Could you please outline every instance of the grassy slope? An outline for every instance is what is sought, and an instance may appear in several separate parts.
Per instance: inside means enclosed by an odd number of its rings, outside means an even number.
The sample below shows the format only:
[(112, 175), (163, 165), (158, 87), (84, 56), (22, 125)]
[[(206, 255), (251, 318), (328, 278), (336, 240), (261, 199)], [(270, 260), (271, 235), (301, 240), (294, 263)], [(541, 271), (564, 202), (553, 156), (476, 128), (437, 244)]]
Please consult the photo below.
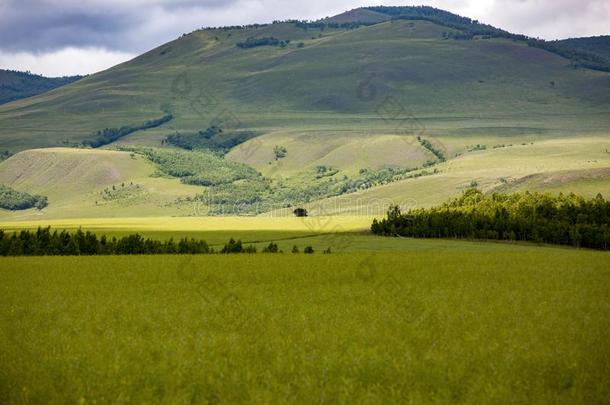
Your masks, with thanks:
[[(450, 149), (492, 140), (488, 145), (489, 150), (469, 152), (438, 166), (440, 173), (436, 175), (410, 179), (352, 194), (320, 201), (305, 206), (315, 215), (382, 215), (390, 204), (399, 204), (406, 208), (411, 207), (436, 205), (452, 196), (458, 195), (474, 181), (486, 192), (501, 187), (506, 191), (527, 189), (518, 185), (527, 184), (537, 191), (574, 192), (592, 197), (601, 192), (606, 198), (610, 197), (610, 175), (607, 169), (610, 165), (610, 155), (606, 151), (610, 146), (610, 141), (607, 137), (585, 138), (563, 138), (538, 141), (524, 145), (518, 143), (510, 147), (493, 149), (489, 146), (499, 141), (506, 142), (507, 138), (498, 139), (477, 137), (471, 138), (446, 137), (437, 139), (439, 143)], [(533, 174), (546, 178), (554, 178), (553, 182), (534, 185), (520, 180)], [(561, 181), (561, 171), (570, 173), (570, 181)], [(275, 215), (288, 214), (279, 210)], [(591, 177), (595, 179), (593, 185)]]
[(0, 268), (0, 403), (140, 402), (153, 403), (249, 402), (414, 403), (603, 403), (610, 394), (607, 383), (610, 364), (608, 324), (608, 253), (557, 249), (553, 251), (472, 253), (462, 251), (396, 254), (213, 256), (195, 257), (1, 258)]
[[(142, 157), (132, 156), (126, 152), (61, 148), (50, 148), (25, 151), (15, 155), (0, 164), (0, 184), (6, 184), (19, 190), (47, 196), (49, 200), (49, 207), (42, 211), (32, 210), (13, 212), (1, 210), (0, 216), (24, 219), (31, 218), (99, 216), (130, 216), (181, 213), (180, 208), (172, 204), (176, 198), (193, 195), (203, 188), (183, 185), (177, 179), (157, 178), (150, 177), (155, 170), (154, 166)], [(114, 199), (104, 199), (102, 193), (104, 189), (122, 189), (122, 183), (132, 192), (126, 191)]]

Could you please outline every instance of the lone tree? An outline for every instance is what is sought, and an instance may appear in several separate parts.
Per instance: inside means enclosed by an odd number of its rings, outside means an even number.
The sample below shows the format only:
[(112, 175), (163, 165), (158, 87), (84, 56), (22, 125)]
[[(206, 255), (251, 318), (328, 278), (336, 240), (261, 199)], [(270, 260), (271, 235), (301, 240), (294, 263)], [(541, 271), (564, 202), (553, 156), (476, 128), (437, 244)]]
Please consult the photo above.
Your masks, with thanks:
[(296, 208), (293, 212), (293, 214), (297, 217), (307, 217), (308, 215), (308, 213), (306, 209), (304, 208)]

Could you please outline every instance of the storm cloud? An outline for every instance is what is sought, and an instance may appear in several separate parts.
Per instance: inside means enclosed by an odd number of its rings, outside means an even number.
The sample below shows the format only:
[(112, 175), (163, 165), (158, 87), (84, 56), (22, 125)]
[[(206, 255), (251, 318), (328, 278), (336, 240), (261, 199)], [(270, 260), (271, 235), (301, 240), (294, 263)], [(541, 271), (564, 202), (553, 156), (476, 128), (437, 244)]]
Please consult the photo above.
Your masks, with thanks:
[[(267, 22), (286, 19), (316, 19), (337, 14), (350, 9), (367, 5), (400, 5), (421, 4), (421, 1), (384, 1), (312, 0), (305, 2), (291, 2), (276, 0), (0, 0), (0, 67), (17, 69), (52, 75), (91, 73), (128, 59), (192, 30), (203, 27)], [(429, 0), (426, 4), (480, 20), (510, 31), (548, 39), (609, 34), (610, 0)]]

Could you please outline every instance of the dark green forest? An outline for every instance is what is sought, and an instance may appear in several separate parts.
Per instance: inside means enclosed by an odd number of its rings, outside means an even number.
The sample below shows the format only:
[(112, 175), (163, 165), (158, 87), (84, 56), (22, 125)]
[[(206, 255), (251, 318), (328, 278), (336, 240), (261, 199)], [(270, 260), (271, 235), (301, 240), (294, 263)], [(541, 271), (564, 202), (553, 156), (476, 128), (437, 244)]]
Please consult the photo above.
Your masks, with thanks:
[(49, 78), (28, 72), (23, 72), (11, 70), (6, 70), (0, 69), (0, 104), (6, 103), (20, 99), (33, 96), (47, 92), (56, 88), (73, 82), (82, 78), (82, 76), (72, 76), (53, 78)]
[(222, 153), (226, 153), (235, 146), (239, 145), (256, 136), (254, 132), (245, 130), (241, 131), (225, 131), (221, 128), (217, 126), (212, 126), (204, 130), (199, 131), (195, 133), (187, 133), (177, 132), (166, 137), (162, 143), (175, 146), (183, 149), (190, 150), (205, 149)]
[(386, 218), (380, 221), (374, 220), (371, 229), (377, 235), (425, 238), (462, 238), (536, 242), (606, 250), (610, 248), (610, 203), (600, 195), (590, 200), (573, 194), (555, 196), (541, 193), (485, 194), (476, 189), (469, 189), (460, 197), (449, 201), (438, 207), (425, 209), (418, 209), (403, 213), (395, 206), (390, 208)]

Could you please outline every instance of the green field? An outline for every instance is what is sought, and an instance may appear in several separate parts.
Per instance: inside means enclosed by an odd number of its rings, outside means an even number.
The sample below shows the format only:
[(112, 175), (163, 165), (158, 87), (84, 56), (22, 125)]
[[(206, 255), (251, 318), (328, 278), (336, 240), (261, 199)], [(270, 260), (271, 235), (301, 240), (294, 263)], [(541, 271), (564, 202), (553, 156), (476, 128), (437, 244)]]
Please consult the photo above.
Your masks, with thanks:
[(0, 266), (0, 403), (242, 403), (246, 402), (339, 403), (604, 403), (610, 394), (609, 272), (607, 253), (563, 249), (516, 251), (485, 252), (459, 250), (381, 254), (201, 256), (195, 257), (2, 258)]
[[(120, 65), (43, 94), (0, 106), (0, 180), (12, 208), (33, 207), (21, 203), (30, 196), (48, 197), (48, 207), (19, 210), (0, 209), (0, 230), (9, 233), (49, 226), (54, 230), (82, 230), (109, 237), (137, 234), (157, 240), (202, 238), (217, 252), (233, 237), (260, 251), (274, 241), (283, 253), (182, 256), (0, 257), (0, 404), (367, 403), (419, 404), (424, 403), (607, 404), (610, 396), (610, 253), (526, 243), (372, 236), (370, 225), (394, 204), (404, 210), (435, 206), (474, 187), (485, 193), (535, 191), (610, 197), (610, 73), (583, 68), (571, 60), (514, 38), (477, 35), (459, 39), (455, 27), (434, 20), (394, 20), (383, 12), (358, 8), (325, 21), (375, 23), (343, 27), (287, 22), (253, 26), (196, 30)], [(606, 39), (563, 42), (563, 46), (605, 54)], [(82, 146), (94, 137), (104, 139), (144, 126), (96, 150)], [(239, 47), (245, 40), (281, 40), (283, 46)], [(314, 254), (290, 253), (294, 248), (313, 247)], [(296, 219), (293, 209), (306, 208), (310, 216)], [(161, 116), (170, 120), (151, 128)], [(186, 150), (204, 144), (208, 150)]]

